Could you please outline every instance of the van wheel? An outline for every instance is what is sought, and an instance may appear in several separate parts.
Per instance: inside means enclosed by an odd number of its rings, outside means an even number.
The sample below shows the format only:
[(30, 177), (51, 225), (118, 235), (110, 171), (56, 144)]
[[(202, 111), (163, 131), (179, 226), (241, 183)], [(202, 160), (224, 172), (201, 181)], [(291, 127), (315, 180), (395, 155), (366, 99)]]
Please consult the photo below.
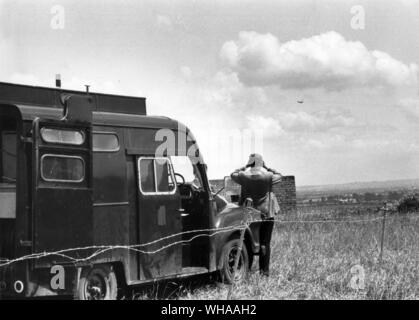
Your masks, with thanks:
[(111, 267), (105, 265), (103, 266), (95, 266), (92, 268), (84, 268), (82, 271), (77, 290), (75, 296), (76, 299), (81, 300), (117, 300), (117, 279), (115, 273)]
[[(229, 284), (233, 283), (233, 271), (234, 267), (235, 259), (238, 253), (240, 241), (239, 239), (232, 239), (225, 244), (223, 248), (222, 255), (223, 263), (221, 271), (221, 278), (223, 282)], [(248, 273), (249, 267), (249, 258), (247, 250), (245, 244), (243, 243), (238, 265), (235, 275), (235, 282), (245, 279)]]

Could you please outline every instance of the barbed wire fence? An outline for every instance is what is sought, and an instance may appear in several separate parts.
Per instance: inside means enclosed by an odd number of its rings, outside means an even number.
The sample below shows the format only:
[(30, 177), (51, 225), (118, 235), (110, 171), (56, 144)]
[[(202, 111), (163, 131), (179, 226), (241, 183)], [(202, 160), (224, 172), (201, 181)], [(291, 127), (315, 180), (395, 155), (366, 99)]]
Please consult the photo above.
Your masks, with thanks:
[[(42, 252), (30, 254), (13, 259), (0, 258), (0, 268), (6, 267), (16, 263), (31, 260), (38, 260), (47, 257), (59, 257), (66, 259), (70, 262), (75, 264), (89, 261), (109, 251), (122, 249), (148, 255), (156, 254), (171, 247), (191, 242), (198, 238), (205, 237), (211, 238), (219, 234), (235, 231), (241, 231), (242, 235), (244, 230), (251, 224), (264, 222), (265, 220), (261, 219), (248, 221), (244, 219), (242, 224), (234, 226), (191, 230), (185, 231), (167, 236), (145, 243), (133, 245), (104, 245), (80, 247), (48, 252)], [(380, 250), (379, 255), (379, 261), (382, 262), (385, 234), (386, 221), (388, 218), (388, 212), (392, 210), (382, 209), (383, 214), (381, 216), (363, 219), (324, 219), (312, 220), (308, 219), (286, 220), (274, 220), (274, 224), (327, 224), (350, 223), (363, 223), (382, 222)], [(191, 238), (183, 240), (174, 241), (154, 250), (146, 250), (147, 247), (178, 237), (188, 234), (194, 234)], [(79, 252), (93, 250), (96, 251), (82, 258), (71, 256), (71, 252)], [(235, 269), (232, 276), (233, 281), (231, 286), (235, 286)], [(240, 237), (241, 245), (243, 245), (244, 237)], [(232, 294), (230, 288), (228, 298), (230, 299)], [(238, 261), (235, 261), (235, 268), (236, 270)], [(413, 218), (419, 218), (418, 214)]]
[[(157, 239), (146, 243), (134, 245), (105, 245), (91, 246), (72, 248), (55, 251), (35, 253), (27, 255), (14, 259), (0, 259), (0, 267), (4, 267), (15, 263), (27, 260), (35, 260), (51, 256), (57, 256), (65, 258), (74, 263), (83, 262), (91, 260), (99, 255), (111, 250), (124, 249), (135, 251), (144, 254), (155, 254), (176, 245), (192, 242), (194, 240), (201, 237), (212, 237), (218, 234), (233, 231), (238, 231), (247, 228), (248, 222), (246, 224), (228, 227), (220, 228), (199, 229), (181, 232)], [(275, 220), (274, 223), (279, 224), (305, 224), (310, 223), (314, 224), (325, 223), (360, 223), (380, 221), (386, 218), (384, 217), (374, 217), (376, 218), (364, 219), (353, 219), (307, 220)], [(163, 246), (155, 250), (142, 250), (139, 248), (147, 247), (169, 239), (192, 233), (200, 233), (186, 240), (176, 241)], [(83, 258), (79, 258), (73, 257), (65, 253), (87, 251), (89, 250), (97, 250), (93, 253)], [(266, 220), (253, 220), (249, 223), (260, 223)]]

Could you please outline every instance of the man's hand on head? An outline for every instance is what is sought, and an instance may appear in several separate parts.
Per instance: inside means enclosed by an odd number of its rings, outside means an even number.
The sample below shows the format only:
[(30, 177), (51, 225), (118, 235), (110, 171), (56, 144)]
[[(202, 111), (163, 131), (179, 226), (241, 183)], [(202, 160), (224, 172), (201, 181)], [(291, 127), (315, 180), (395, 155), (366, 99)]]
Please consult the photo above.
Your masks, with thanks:
[(268, 168), (264, 163), (264, 166), (263, 166), (267, 171), (272, 173), (276, 175), (278, 175), (282, 177), (282, 173), (281, 175), (277, 170), (270, 168)]
[(231, 173), (231, 179), (232, 177), (234, 181), (234, 178), (238, 176), (239, 173), (246, 170), (246, 167), (242, 167), (235, 170), (235, 171)]

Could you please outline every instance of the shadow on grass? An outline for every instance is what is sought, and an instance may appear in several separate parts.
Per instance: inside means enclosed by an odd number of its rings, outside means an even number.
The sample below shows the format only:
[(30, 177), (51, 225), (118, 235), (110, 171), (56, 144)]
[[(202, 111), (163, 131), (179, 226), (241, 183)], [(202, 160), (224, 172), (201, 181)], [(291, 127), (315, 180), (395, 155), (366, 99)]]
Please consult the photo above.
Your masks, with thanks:
[(147, 300), (151, 299), (156, 300), (164, 300), (184, 298), (194, 293), (197, 289), (208, 288), (214, 288), (218, 286), (217, 277), (215, 274), (206, 274), (202, 275), (199, 275), (187, 277), (179, 279), (175, 279), (156, 281), (152, 283), (137, 286), (124, 290), (121, 294), (121, 299), (128, 300)]

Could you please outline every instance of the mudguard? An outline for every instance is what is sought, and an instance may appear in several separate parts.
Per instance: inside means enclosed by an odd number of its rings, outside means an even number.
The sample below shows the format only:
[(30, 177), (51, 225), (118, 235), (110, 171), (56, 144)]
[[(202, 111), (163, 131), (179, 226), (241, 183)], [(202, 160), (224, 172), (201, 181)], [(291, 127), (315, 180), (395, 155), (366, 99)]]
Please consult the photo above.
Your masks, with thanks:
[[(261, 217), (261, 212), (253, 208), (246, 208), (230, 203), (216, 216), (215, 226), (220, 229), (231, 227), (233, 227), (232, 230), (218, 233), (215, 238), (217, 257), (217, 264), (218, 268), (221, 268), (222, 259), (220, 259), (223, 247), (230, 240), (234, 238), (239, 238), (240, 234), (239, 226), (243, 225), (245, 216), (247, 213), (249, 223), (245, 231), (245, 239), (244, 241), (249, 254), (255, 255), (259, 254), (260, 247), (259, 240), (259, 232)], [(233, 228), (237, 226), (237, 229)]]

